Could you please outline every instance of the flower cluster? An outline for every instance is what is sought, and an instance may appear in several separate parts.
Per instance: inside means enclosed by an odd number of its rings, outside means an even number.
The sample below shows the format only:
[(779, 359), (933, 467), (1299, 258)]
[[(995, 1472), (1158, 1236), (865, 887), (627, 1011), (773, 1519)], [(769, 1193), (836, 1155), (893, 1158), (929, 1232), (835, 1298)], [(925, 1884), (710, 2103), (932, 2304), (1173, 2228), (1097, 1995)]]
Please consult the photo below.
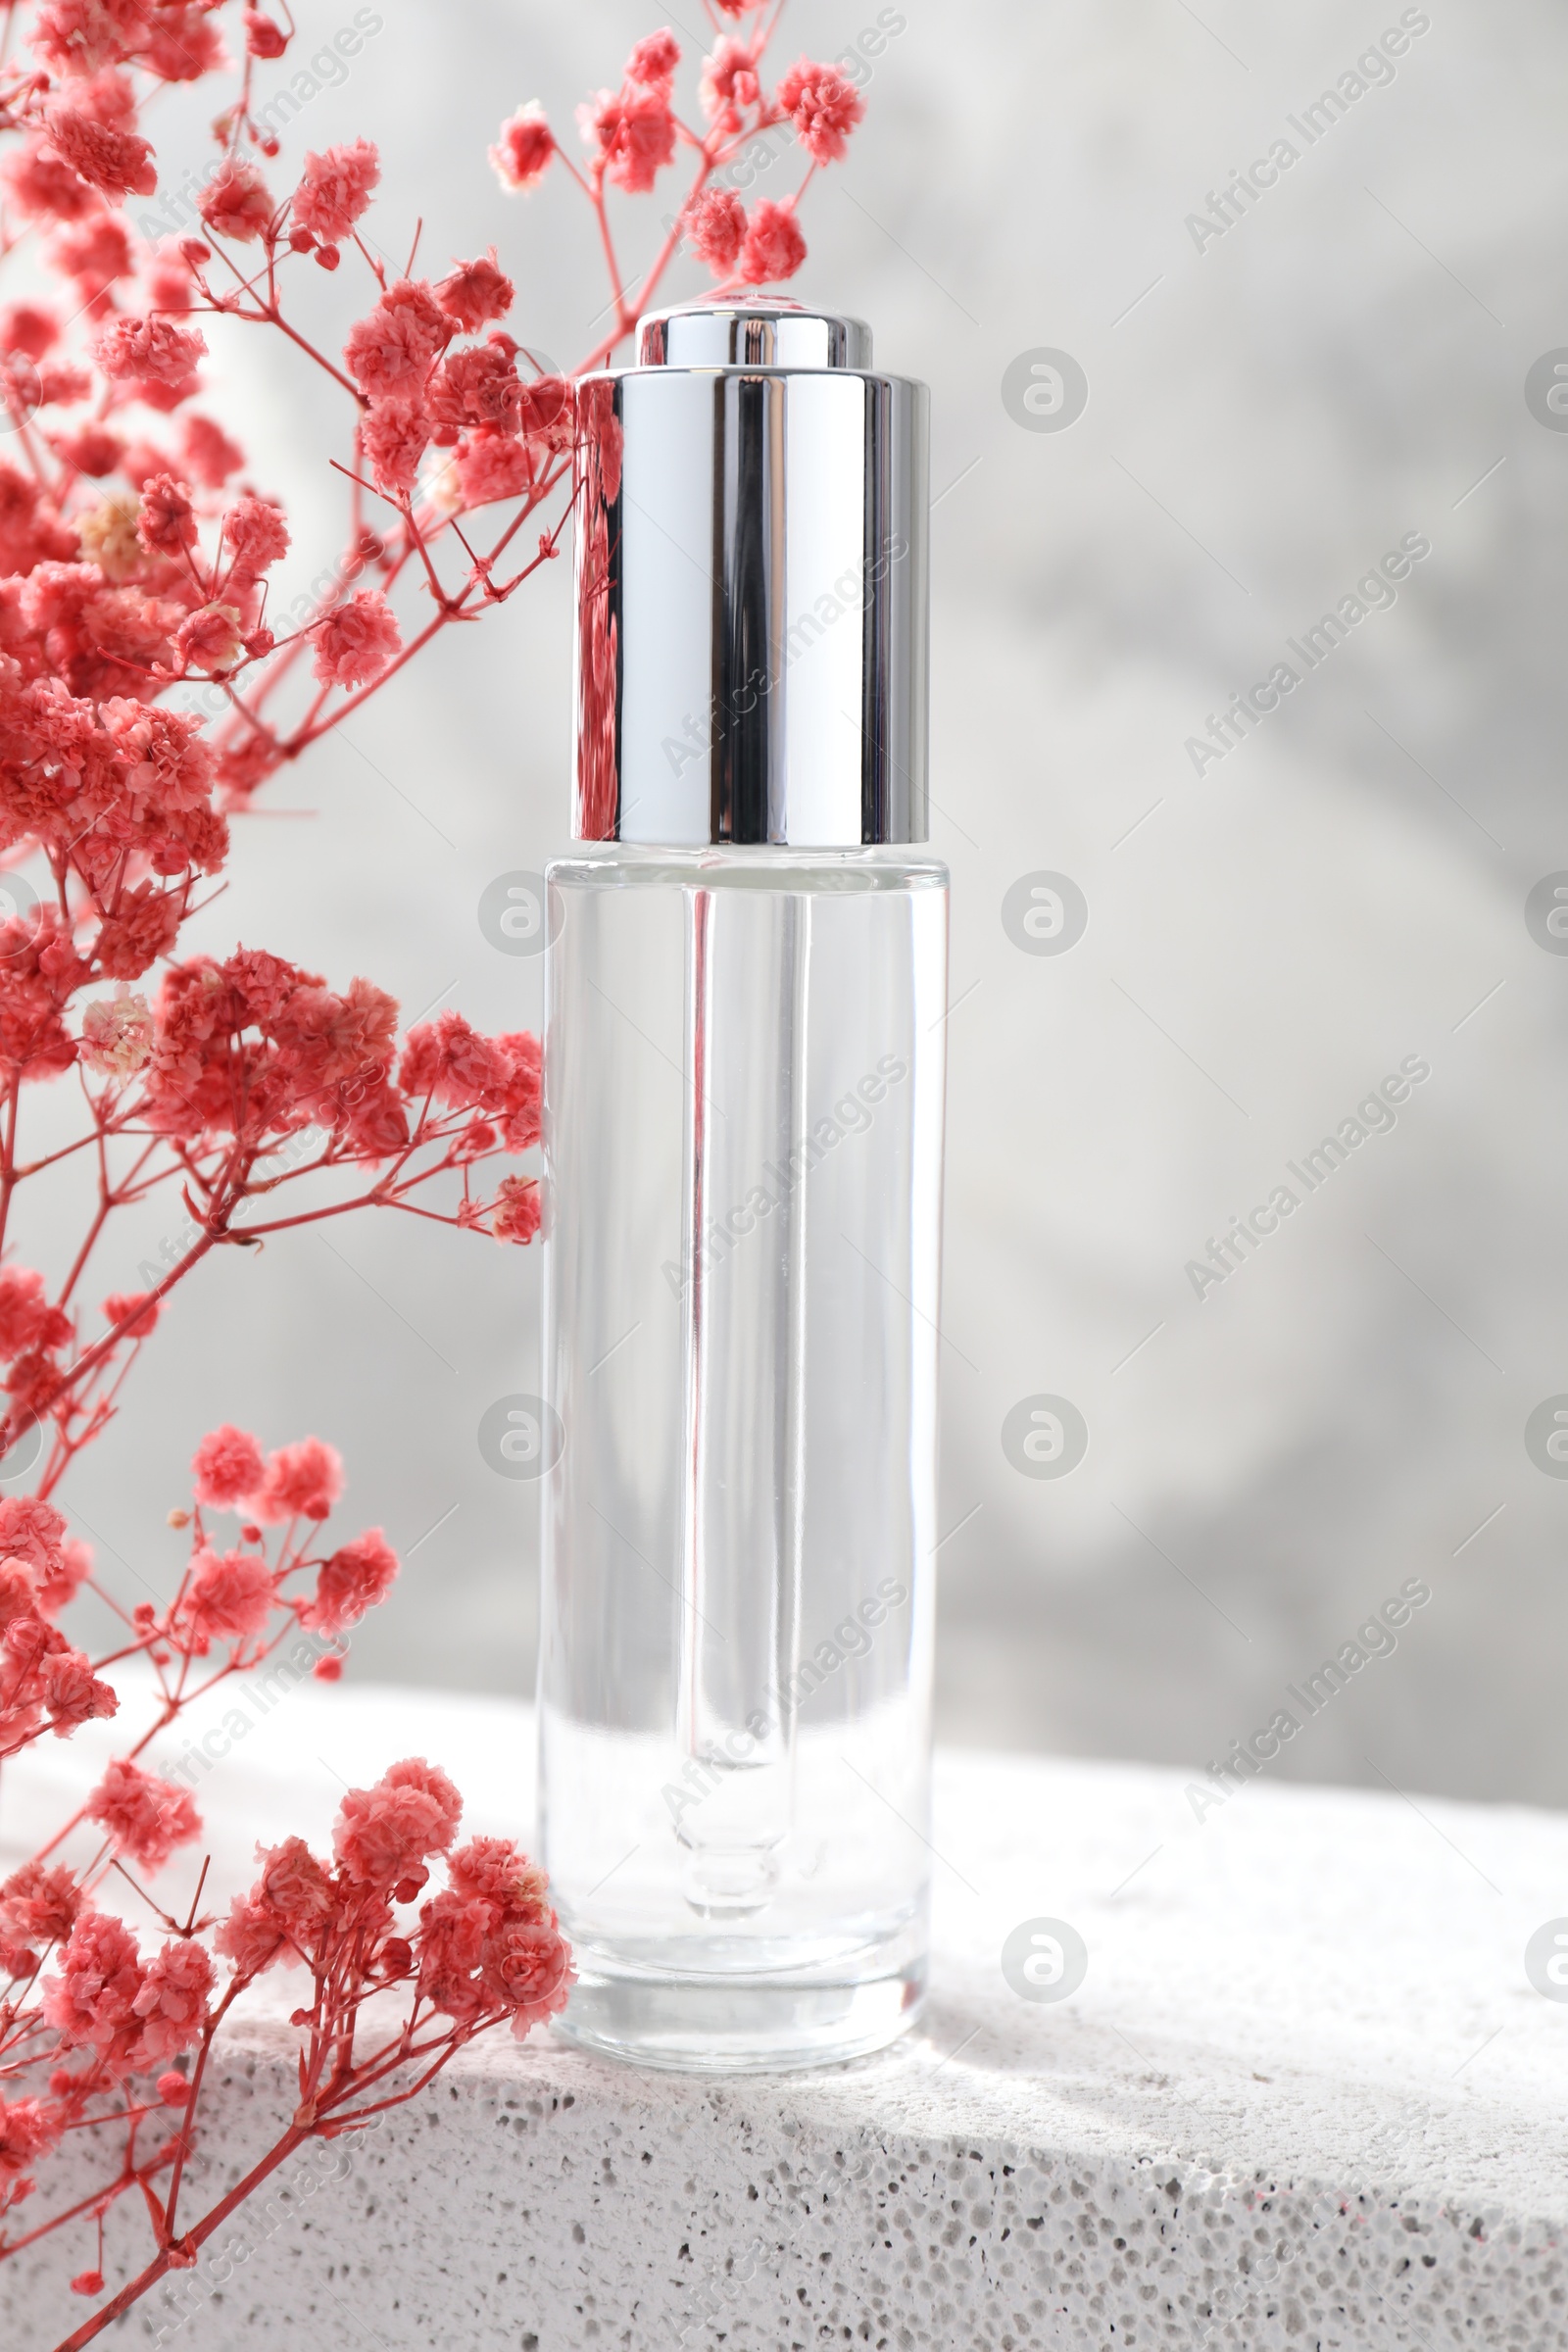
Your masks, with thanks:
[(515, 291), (491, 249), (477, 259), (458, 263), (440, 281), (401, 279), (385, 286), (372, 310), (352, 327), (342, 357), (368, 404), (360, 434), (366, 461), (381, 494), (408, 512), (421, 461), (429, 447), (453, 453), (446, 463), (466, 510), (527, 495), (547, 481), (572, 444), (573, 409), (569, 383), (537, 368), (519, 370), (520, 346), (496, 323), (512, 310)]
[[(263, 1881), (218, 1934), (219, 1920), (162, 1916), (170, 1937), (150, 1958), (105, 1898), (111, 1868), (154, 1878), (202, 1835), (191, 1790), (141, 1760), (150, 1734), (112, 1763), (50, 1848), (0, 1885), (0, 2214), (32, 2192), (37, 2166), (69, 2132), (143, 2112), (125, 2088), (134, 2077), (155, 2076), (153, 2109), (194, 2104), (178, 2061), (207, 2037), (235, 1986), (280, 1956), (322, 1964), (346, 2003), (398, 1979), (400, 1949), (416, 1955), (400, 1971), (418, 1991), (416, 2022), (440, 2015), (464, 2034), (508, 2018), (535, 2022), (564, 2000), (570, 1969), (537, 1872), (516, 1856), (513, 1884), (491, 1886), (472, 1963), (473, 1987), (451, 2007), (421, 1981), (456, 1982), (424, 1950), (419, 1928), (394, 1935), (394, 1906), (412, 1904), (427, 1883), (429, 1859), (453, 1844), (462, 1805), (447, 1777), (423, 1764), (398, 1766), (375, 1790), (350, 1793), (340, 1818), (336, 1867), (315, 1864), (297, 1839), (267, 1856)], [(54, 1623), (92, 1567), (84, 1547), (69, 1541), (63, 1514), (38, 1497), (0, 1497), (0, 1755), (121, 1710), (110, 1669), (129, 1655), (151, 1663), (159, 1696), (151, 1731), (167, 1728), (195, 1698), (272, 1656), (292, 1638), (291, 1672), (324, 1636), (316, 1672), (335, 1680), (347, 1632), (389, 1592), (399, 1565), (379, 1527), (334, 1544), (322, 1533), (345, 1485), (337, 1450), (313, 1437), (266, 1452), (252, 1434), (225, 1423), (201, 1440), (192, 1464), (192, 1506), (170, 1514), (190, 1544), (185, 1570), (168, 1606), (137, 1603), (121, 1648), (96, 1663), (69, 1644)], [(176, 2163), (191, 2121), (106, 2190), (106, 2203)], [(225, 1545), (214, 1514), (237, 1518), (237, 1539)], [(228, 1960), (233, 1974), (220, 1997), (215, 1960)], [(537, 1949), (531, 1974), (521, 1956), (531, 1935)]]
[[(116, 1664), (134, 1658), (154, 1677), (155, 1714), (47, 1845), (0, 1886), (0, 2215), (24, 2200), (67, 2135), (113, 2133), (98, 2193), (22, 2233), (30, 2240), (81, 2216), (98, 2228), (98, 2262), (72, 2281), (84, 2297), (103, 2292), (104, 2215), (123, 2195), (150, 2217), (155, 2254), (70, 2340), (85, 2345), (204, 2236), (177, 2213), (209, 2047), (236, 1988), (277, 1960), (310, 1969), (298, 2115), (243, 2192), (312, 2132), (350, 2128), (416, 2089), (472, 2034), (509, 2021), (520, 2033), (563, 2005), (571, 1968), (539, 1873), (509, 1840), (459, 1840), (457, 1791), (429, 1765), (410, 1762), (344, 1803), (330, 1860), (287, 1839), (226, 1920), (162, 1912), (139, 1882), (193, 1861), (202, 1827), (190, 1789), (157, 1770), (148, 1743), (204, 1693), (292, 1645), (297, 1672), (336, 1679), (349, 1634), (392, 1590), (399, 1563), (379, 1527), (329, 1538), (343, 1466), (318, 1439), (272, 1449), (223, 1424), (198, 1448), (184, 1560), (172, 1599), (119, 1602), (54, 1500), (77, 1453), (109, 1425), (171, 1292), (210, 1254), (321, 1216), (378, 1205), (525, 1245), (541, 1228), (540, 1182), (516, 1163), (539, 1140), (541, 1050), (528, 1034), (483, 1035), (453, 1010), (400, 1034), (393, 997), (363, 977), (342, 984), (256, 947), (194, 956), (182, 927), (214, 896), (256, 795), (449, 628), (507, 602), (559, 552), (583, 456), (612, 498), (619, 437), (599, 373), (682, 255), (696, 256), (723, 291), (788, 281), (806, 257), (798, 199), (816, 169), (842, 160), (862, 102), (834, 68), (803, 59), (778, 79), (766, 59), (786, 0), (713, 0), (714, 38), (683, 109), (676, 37), (653, 30), (583, 108), (577, 161), (532, 103), (502, 123), (490, 158), (508, 194), (566, 179), (590, 206), (611, 279), (602, 339), (566, 371), (528, 349), (517, 315), (519, 271), (495, 244), (426, 274), (384, 258), (405, 232), (368, 221), (382, 194), (379, 151), (359, 137), (284, 165), (260, 85), (294, 41), (292, 18), (236, 0), (18, 0), (0, 68), (0, 266), (26, 244), (29, 278), (0, 313), (0, 1462), (32, 1492), (0, 1495), (0, 1759), (121, 1711)], [(343, 537), (302, 593), (287, 516), (206, 399), (204, 369), (254, 328), (274, 337), (337, 407)], [(231, 71), (195, 207), (160, 191), (152, 97)], [(180, 1200), (183, 1235), (90, 1307), (94, 1252), (158, 1189)], [(81, 1245), (48, 1280), (18, 1233), (38, 1182), (79, 1168), (91, 1200)], [(646, 274), (623, 274), (612, 209), (665, 187), (679, 158), (691, 168)], [(744, 205), (732, 182), (747, 141), (785, 131), (806, 168), (794, 192)], [(122, 1628), (107, 1656), (74, 1643), (60, 1621), (87, 1581)], [(29, 1136), (28, 1087), (63, 1080), (81, 1116)], [(317, 297), (345, 288), (336, 329), (319, 335), (295, 299), (303, 270)], [(368, 1996), (402, 1991), (406, 2022), (380, 2042), (363, 2033)], [(138, 234), (126, 199), (172, 202), (169, 233)], [(127, 1882), (162, 1926), (149, 1941), (115, 1912)], [(590, 650), (597, 670), (618, 658), (611, 620)]]
[[(542, 1873), (511, 1839), (481, 1837), (455, 1848), (463, 1802), (448, 1775), (417, 1757), (397, 1764), (372, 1788), (348, 1791), (334, 1829), (332, 1861), (318, 1859), (299, 1837), (258, 1851), (261, 1875), (221, 1923), (167, 1920), (172, 1933), (150, 1956), (125, 1921), (95, 1903), (71, 1869), (28, 1863), (0, 1886), (0, 1966), (36, 1988), (22, 2035), (14, 2008), (3, 2012), (12, 2044), (47, 2035), (47, 2056), (6, 2065), (0, 2040), (0, 2080), (48, 2068), (45, 2091), (0, 2098), (0, 2216), (33, 2192), (38, 2162), (108, 2106), (136, 2119), (173, 2109), (180, 2118), (149, 2150), (135, 2148), (103, 2203), (139, 2188), (153, 2213), (159, 2247), (136, 2291), (201, 2245), (206, 2225), (176, 2235), (175, 2206), (206, 2057), (219, 2023), (244, 1986), (278, 1963), (310, 1971), (315, 2001), (296, 2015), (307, 2031), (299, 2066), (301, 2096), (290, 2134), (253, 2169), (245, 2186), (258, 2185), (309, 2132), (341, 2132), (416, 2093), (392, 2083), (414, 2072), (416, 2087), (478, 2033), (504, 2023), (519, 2037), (563, 2008), (575, 1979)], [(359, 2032), (365, 1998), (403, 1993), (404, 2017), (377, 2038)], [(136, 1768), (125, 1766), (117, 1803), (151, 1819)], [(447, 1884), (422, 1903), (433, 1865), (444, 1867)], [(97, 2269), (73, 2281), (85, 2294), (103, 2291)], [(128, 2085), (155, 2077), (139, 2103)], [(162, 2200), (153, 2186), (167, 2171), (172, 2179)]]
[[(858, 90), (835, 67), (801, 58), (769, 94), (763, 82), (763, 54), (771, 29), (750, 0), (724, 1), (725, 16), (754, 19), (749, 37), (721, 34), (704, 61), (698, 98), (709, 128), (702, 140), (684, 128), (675, 112), (673, 90), (682, 52), (667, 27), (636, 43), (616, 90), (602, 90), (578, 109), (578, 123), (589, 152), (588, 187), (604, 221), (603, 191), (606, 183), (631, 194), (649, 193), (684, 139), (699, 151), (703, 167), (681, 217), (685, 240), (718, 280), (749, 287), (787, 280), (799, 270), (808, 250), (797, 217), (800, 191), (782, 200), (760, 199), (750, 213), (733, 187), (717, 178), (741, 143), (787, 122), (814, 168), (840, 161), (865, 107)], [(559, 148), (541, 107), (530, 102), (506, 122), (489, 156), (504, 188), (519, 193), (535, 186)]]
[(66, 1544), (64, 1517), (44, 1501), (9, 1496), (0, 1504), (0, 1758), (15, 1753), (37, 1738), (45, 1725), (58, 1737), (66, 1737), (86, 1721), (115, 1715), (119, 1702), (113, 1687), (96, 1676), (85, 1654), (70, 1643), (53, 1620), (74, 1596), (91, 1565), (84, 1546)]
[[(407, 2033), (416, 2033), (438, 2015), (468, 2035), (483, 2022), (506, 2018), (518, 2037), (564, 2008), (573, 1980), (569, 1951), (548, 1899), (546, 1878), (512, 1839), (480, 1837), (453, 1850), (463, 1803), (449, 1776), (418, 1758), (397, 1764), (370, 1789), (348, 1791), (333, 1830), (334, 1862), (319, 1861), (297, 1837), (259, 1854), (263, 1873), (248, 1893), (236, 1898), (214, 1942), (245, 1982), (277, 1963), (310, 1968), (319, 1986), (339, 1981), (345, 1947), (353, 1950), (362, 1977), (382, 1986), (407, 1984), (415, 1995)], [(443, 1856), (448, 1885), (420, 1904), (435, 1858)]]

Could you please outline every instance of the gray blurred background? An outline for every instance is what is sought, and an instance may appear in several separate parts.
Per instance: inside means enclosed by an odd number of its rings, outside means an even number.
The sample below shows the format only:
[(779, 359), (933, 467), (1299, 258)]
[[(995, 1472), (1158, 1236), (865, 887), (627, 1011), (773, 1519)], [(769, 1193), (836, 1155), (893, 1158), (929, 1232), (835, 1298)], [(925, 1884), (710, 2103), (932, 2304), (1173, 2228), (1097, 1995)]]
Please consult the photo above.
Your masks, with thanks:
[[(868, 121), (806, 202), (810, 259), (792, 291), (870, 318), (882, 364), (931, 381), (934, 424), (934, 843), (955, 873), (942, 1481), (940, 1723), (948, 1739), (1200, 1764), (1256, 1727), (1407, 1578), (1434, 1597), (1273, 1767), (1281, 1776), (1564, 1804), (1568, 1784), (1560, 1700), (1568, 1487), (1526, 1451), (1526, 1418), (1568, 1386), (1562, 1191), (1568, 962), (1526, 929), (1526, 895), (1568, 862), (1561, 590), (1568, 436), (1526, 406), (1526, 372), (1568, 340), (1568, 29), (1546, 1), (1432, 0), (1429, 29), (1311, 145), (1289, 124), (1402, 17), (1398, 0), (1320, 0), (1307, 17), (1258, 0), (906, 0), (860, 48)], [(475, 1443), (485, 1407), (537, 1382), (538, 1256), (387, 1214), (223, 1254), (180, 1293), (119, 1424), (77, 1469), (64, 1498), (128, 1578), (167, 1588), (178, 1542), (161, 1526), (202, 1430), (230, 1417), (275, 1444), (316, 1429), (344, 1449), (354, 1522), (380, 1521), (408, 1558), (400, 1591), (355, 1640), (353, 1675), (521, 1692), (533, 1668), (537, 1490), (493, 1476)], [(538, 1022), (540, 966), (491, 948), (475, 916), (485, 884), (566, 846), (570, 584), (563, 563), (480, 627), (451, 632), (246, 822), (201, 944), (265, 944), (343, 982), (367, 973), (416, 1016), (439, 999), (492, 1029)], [(380, 141), (389, 194), (371, 223), (389, 251), (424, 217), (423, 267), (496, 243), (520, 288), (514, 331), (564, 364), (591, 345), (605, 294), (589, 214), (557, 168), (528, 201), (503, 198), (484, 158), (502, 115), (537, 95), (560, 131), (639, 35), (672, 21), (694, 75), (703, 21), (632, 5), (405, 1), (291, 128), (288, 157), (363, 132)], [(279, 342), (213, 333), (213, 376), (296, 525), (291, 595), (337, 551), (339, 409)], [(1432, 1075), (1240, 1269), (1199, 1298), (1185, 1268), (1409, 1055)], [(1197, 773), (1186, 743), (1254, 681), (1409, 532), (1432, 551), (1241, 746)], [(1042, 1393), (1076, 1404), (1091, 1442), (1069, 1477), (1023, 1477), (1003, 1453), (1004, 1416)], [(1073, 879), (1089, 927), (1066, 954), (1027, 953), (1002, 922), (1008, 887), (1042, 870)], [(778, 56), (841, 54), (878, 26), (870, 0), (791, 0)], [(1003, 394), (1042, 350), (1068, 353), (1088, 377), (1088, 408), (1062, 430)], [(1282, 137), (1299, 158), (1240, 220), (1199, 245), (1186, 218)], [(100, 1289), (126, 1288), (179, 1214), (154, 1202), (127, 1222)], [(348, 269), (304, 284), (324, 335), (367, 305)], [(649, 257), (672, 194), (623, 211), (627, 259)], [(160, 157), (203, 159), (202, 122), (167, 105)], [(348, 0), (307, 0), (301, 53), (350, 21)], [(66, 1239), (23, 1226), (21, 1254), (50, 1260)]]

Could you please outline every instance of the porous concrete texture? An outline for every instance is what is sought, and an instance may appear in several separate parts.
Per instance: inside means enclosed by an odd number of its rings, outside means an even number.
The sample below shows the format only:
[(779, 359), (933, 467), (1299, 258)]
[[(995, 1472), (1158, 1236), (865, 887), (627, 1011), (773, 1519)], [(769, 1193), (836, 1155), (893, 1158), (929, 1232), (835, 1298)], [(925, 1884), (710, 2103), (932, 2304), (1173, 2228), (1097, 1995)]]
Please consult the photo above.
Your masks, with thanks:
[[(464, 2352), (798, 2352), (833, 2344), (914, 2352), (1015, 2352), (1029, 2346), (1228, 2347), (1234, 2352), (1547, 2352), (1568, 2342), (1568, 2009), (1533, 1988), (1522, 1956), (1531, 1934), (1568, 1908), (1568, 1820), (1544, 1813), (1252, 1784), (1215, 1807), (1194, 1806), (1197, 1775), (960, 1753), (941, 1759), (934, 1832), (937, 1936), (933, 1997), (916, 2033), (882, 2058), (810, 2076), (712, 2082), (637, 2073), (577, 2054), (546, 2034), (479, 2046), (428, 2094), (361, 2140), (305, 2151), (266, 2197), (240, 2210), (189, 2272), (105, 2338), (207, 2352), (278, 2344)], [(300, 1830), (323, 1839), (340, 1790), (411, 1751), (444, 1762), (470, 1795), (470, 1827), (526, 1829), (531, 1807), (528, 1711), (500, 1701), (304, 1687), (273, 1707), (202, 1784), (215, 1870), (225, 1891), (243, 1882), (250, 1841)], [(226, 2039), (203, 2136), (196, 2212), (264, 2148), (290, 2109), (287, 2015), (301, 1981), (282, 1976)], [(84, 2314), (57, 2282), (80, 2264), (25, 2258), (0, 2268), (0, 2342), (48, 2352)], [(998, 1956), (1010, 1930), (1035, 1918), (1067, 1921), (1086, 1941), (1089, 1971), (1068, 1999), (1025, 2001), (1004, 1981)], [(9, 1793), (6, 1849), (12, 1854), (100, 1760), (102, 1726), (36, 1756)], [(110, 2267), (126, 2262), (143, 2229), (125, 2215), (111, 2237)]]

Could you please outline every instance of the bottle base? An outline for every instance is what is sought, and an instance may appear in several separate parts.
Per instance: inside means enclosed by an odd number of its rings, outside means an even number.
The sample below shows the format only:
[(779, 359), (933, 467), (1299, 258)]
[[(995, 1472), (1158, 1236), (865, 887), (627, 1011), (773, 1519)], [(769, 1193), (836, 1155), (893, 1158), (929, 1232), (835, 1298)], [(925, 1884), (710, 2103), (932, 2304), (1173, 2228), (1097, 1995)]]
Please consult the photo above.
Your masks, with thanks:
[(915, 2023), (925, 1994), (925, 1962), (907, 1960), (888, 1973), (834, 1983), (817, 1977), (656, 1975), (624, 1968), (580, 1945), (575, 1948), (578, 1981), (565, 2011), (554, 2021), (554, 2032), (575, 2045), (642, 2068), (693, 2074), (769, 2074), (823, 2067), (864, 2056), (889, 2045)]

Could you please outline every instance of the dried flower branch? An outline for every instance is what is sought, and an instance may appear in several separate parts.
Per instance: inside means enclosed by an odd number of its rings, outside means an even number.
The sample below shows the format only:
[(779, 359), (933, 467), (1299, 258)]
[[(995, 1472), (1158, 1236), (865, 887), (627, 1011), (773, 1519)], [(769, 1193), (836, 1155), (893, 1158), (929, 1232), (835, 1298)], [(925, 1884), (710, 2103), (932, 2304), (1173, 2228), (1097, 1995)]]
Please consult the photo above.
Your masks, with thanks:
[[(108, 1902), (201, 1837), (192, 1794), (140, 1760), (196, 1697), (295, 1646), (325, 1680), (341, 1670), (336, 1643), (390, 1590), (398, 1563), (377, 1528), (328, 1549), (320, 1531), (342, 1490), (338, 1456), (315, 1439), (265, 1456), (246, 1433), (220, 1428), (198, 1449), (186, 1569), (167, 1609), (118, 1604), (53, 1500), (76, 1453), (107, 1427), (169, 1294), (211, 1253), (362, 1206), (387, 1207), (525, 1245), (540, 1226), (539, 1180), (514, 1164), (539, 1139), (540, 1046), (525, 1033), (484, 1038), (453, 1010), (399, 1035), (396, 1002), (365, 978), (342, 986), (257, 948), (182, 955), (182, 927), (220, 886), (234, 821), (272, 775), (377, 694), (447, 628), (506, 603), (558, 553), (571, 506), (580, 378), (614, 353), (684, 249), (729, 293), (791, 278), (806, 255), (798, 199), (817, 170), (840, 159), (863, 102), (836, 68), (801, 60), (770, 89), (765, 65), (785, 0), (706, 0), (714, 36), (689, 121), (676, 108), (680, 48), (667, 28), (636, 43), (617, 84), (583, 103), (579, 165), (533, 103), (501, 124), (489, 157), (504, 190), (526, 193), (556, 166), (591, 207), (611, 284), (606, 334), (568, 375), (546, 372), (506, 329), (515, 289), (494, 247), (433, 278), (389, 272), (365, 229), (382, 180), (378, 151), (363, 138), (311, 155), (284, 193), (268, 176), (280, 152), (259, 110), (258, 79), (289, 51), (293, 21), (215, 0), (0, 0), (0, 262), (26, 250), (58, 289), (0, 307), (0, 1761), (121, 1710), (115, 1672), (136, 1659), (153, 1678), (150, 1719), (74, 1814), (0, 1890), (0, 2217), (13, 2215), (67, 2133), (107, 2134), (115, 2151), (93, 2195), (19, 2233), (0, 2219), (0, 2259), (82, 2220), (97, 2226), (98, 2261), (72, 2283), (100, 2295), (104, 2214), (133, 2192), (152, 2222), (153, 2258), (68, 2340), (84, 2345), (206, 2237), (305, 2138), (355, 2130), (418, 2090), (466, 2039), (508, 2019), (518, 2033), (562, 2005), (571, 1973), (539, 1872), (504, 1840), (454, 1847), (460, 1801), (442, 1773), (412, 1762), (344, 1804), (331, 1864), (287, 1840), (221, 1927), (193, 1904), (151, 1957)], [(276, 335), (339, 403), (345, 539), (325, 591), (284, 607), (272, 584), (291, 532), (226, 429), (198, 406), (208, 336), (231, 321)], [(213, 2036), (246, 1985), (278, 1961), (309, 1969), (295, 2120), (258, 2168), (206, 2216), (185, 2218), (186, 2169)], [(138, 237), (124, 208), (159, 185), (142, 109), (163, 86), (229, 74), (225, 29), (239, 59), (189, 234)], [(84, 1308), (95, 1254), (120, 1214), (161, 1189), (177, 1192), (187, 1224), (134, 1290)], [(72, 1260), (52, 1283), (13, 1253), (27, 1200), (79, 1153), (95, 1173), (93, 1208)], [(634, 284), (618, 263), (612, 204), (650, 194), (680, 157), (691, 176), (649, 271)], [(744, 206), (731, 168), (759, 133), (788, 130), (807, 162), (794, 194)], [(289, 300), (306, 267), (359, 282), (335, 355), (303, 329)], [(69, 1074), (81, 1105), (71, 1140), (27, 1153), (24, 1090)], [(94, 1660), (56, 1622), (86, 1583), (120, 1615), (119, 1646)], [(448, 1884), (420, 1901), (437, 1857)]]

